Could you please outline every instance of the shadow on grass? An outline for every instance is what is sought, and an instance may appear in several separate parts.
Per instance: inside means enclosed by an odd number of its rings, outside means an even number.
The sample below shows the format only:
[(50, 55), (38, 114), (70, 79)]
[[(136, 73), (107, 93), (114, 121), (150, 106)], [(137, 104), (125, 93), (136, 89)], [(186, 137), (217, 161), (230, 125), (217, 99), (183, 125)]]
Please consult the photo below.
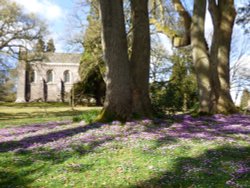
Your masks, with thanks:
[(139, 182), (135, 185), (129, 187), (146, 188), (170, 188), (174, 187), (179, 188), (202, 187), (243, 187), (245, 188), (250, 187), (250, 147), (242, 147), (224, 146), (216, 149), (208, 150), (200, 156), (192, 158), (193, 157), (180, 157), (175, 160), (174, 165), (171, 169), (156, 175), (151, 179), (145, 181)]
[[(202, 139), (207, 140), (213, 140), (218, 138), (224, 140), (226, 139), (230, 141), (230, 140), (235, 139), (235, 136), (245, 136), (249, 135), (250, 131), (248, 127), (248, 119), (241, 119), (247, 121), (242, 124), (241, 122), (242, 126), (231, 126), (227, 124), (230, 122), (224, 122), (223, 124), (215, 125), (199, 125), (200, 121), (188, 120), (184, 121), (180, 124), (168, 124), (150, 126), (146, 126), (146, 128), (144, 131), (138, 130), (132, 130), (133, 126), (126, 130), (126, 136), (134, 135), (137, 137), (141, 133), (147, 133), (143, 135), (152, 138), (156, 141), (158, 147), (167, 142), (170, 144), (175, 142), (179, 139), (189, 139), (198, 140)], [(88, 130), (101, 128), (102, 124), (97, 123), (93, 123), (88, 125), (75, 127), (49, 133), (26, 137), (18, 141), (0, 141), (0, 152), (5, 152), (12, 151), (18, 149), (26, 149), (31, 147), (35, 145), (39, 145), (57, 141), (57, 140), (66, 138), (71, 137), (77, 134), (87, 132)], [(57, 122), (57, 124), (53, 123), (52, 125), (48, 124), (40, 124), (21, 127), (17, 128), (13, 131), (3, 129), (0, 133), (0, 136), (14, 136), (31, 132), (36, 132), (44, 128), (52, 129), (59, 125)], [(119, 132), (116, 136), (122, 136)]]
[(3, 169), (4, 170), (0, 170), (0, 187), (4, 188), (17, 187), (29, 187), (27, 186), (35, 180), (27, 177), (27, 174), (30, 173), (34, 172), (34, 170), (30, 172), (21, 173), (11, 172), (7, 171), (9, 170)]
[[(136, 183), (135, 185), (130, 185), (129, 188), (172, 188), (209, 187), (238, 187), (247, 188), (250, 184), (250, 147), (238, 147), (226, 145), (215, 149), (208, 150), (200, 156), (194, 157), (178, 157), (173, 161), (173, 165), (170, 169), (163, 172), (156, 172), (154, 176), (150, 179)], [(13, 154), (13, 158), (5, 158), (4, 161), (0, 160), (0, 165), (5, 169), (0, 171), (0, 187), (28, 187), (33, 182), (39, 180), (39, 174), (44, 175), (51, 173), (51, 166), (65, 162), (74, 155), (81, 157), (89, 153), (94, 152), (95, 148), (106, 142), (112, 141), (112, 139), (105, 140), (94, 142), (86, 148), (82, 147), (76, 148), (72, 151), (64, 151), (46, 150), (46, 149), (35, 151), (22, 151)], [(61, 171), (68, 173), (81, 173), (91, 170), (94, 165), (94, 159), (93, 163), (83, 164), (65, 164), (58, 168), (57, 166), (58, 174)], [(42, 164), (37, 166), (32, 165), (37, 162)], [(41, 185), (46, 187), (46, 183)], [(11, 168), (16, 170), (10, 171)]]
[(222, 118), (210, 117), (203, 117), (195, 118), (189, 117), (181, 119), (177, 119), (176, 123), (170, 124), (157, 125), (152, 127), (148, 126), (145, 131), (152, 134), (160, 135), (157, 141), (159, 146), (166, 141), (173, 140), (171, 141), (176, 141), (176, 139), (196, 140), (200, 140), (202, 139), (207, 140), (211, 140), (220, 139), (224, 141), (232, 141), (237, 138), (245, 138), (245, 140), (250, 142), (249, 134), (250, 134), (250, 116), (243, 116), (233, 115), (226, 117)]
[[(95, 144), (88, 148), (88, 151), (84, 151), (83, 149), (79, 150), (80, 149), (69, 152), (65, 151), (45, 150), (20, 151), (20, 152), (13, 153), (13, 155), (9, 157), (1, 159), (0, 164), (2, 168), (0, 168), (0, 188), (25, 187), (32, 187), (29, 185), (36, 181), (39, 181), (40, 176), (43, 176), (52, 172), (53, 175), (58, 175), (50, 169), (53, 165), (57, 165), (66, 161), (74, 155), (82, 156), (88, 153), (100, 144), (96, 142)], [(58, 169), (60, 174), (60, 171), (65, 172), (73, 173), (84, 172), (90, 170), (95, 164), (67, 164), (69, 165), (64, 165)], [(42, 187), (46, 186), (45, 182), (42, 182)], [(61, 187), (63, 186), (63, 182), (59, 182), (61, 183)], [(35, 166), (34, 163), (38, 163)]]
[[(0, 154), (1, 152), (5, 152), (12, 151), (18, 149), (26, 149), (34, 145), (45, 144), (49, 142), (53, 142), (58, 140), (60, 139), (64, 139), (68, 137), (71, 137), (77, 134), (86, 132), (87, 131), (93, 129), (97, 129), (101, 127), (102, 125), (103, 124), (94, 123), (96, 124), (91, 124), (74, 128), (67, 129), (49, 133), (47, 134), (38, 135), (24, 138), (18, 141), (6, 141), (0, 142)], [(34, 130), (37, 131), (39, 130)]]
[[(14, 181), (11, 177), (0, 179), (0, 187), (16, 187), (16, 185), (26, 187), (31, 183), (39, 178), (38, 174), (46, 174), (50, 171), (48, 166), (63, 163), (73, 155), (83, 156), (94, 151), (99, 146), (105, 143), (110, 142), (117, 138), (121, 138), (128, 137), (132, 135), (137, 136), (140, 134), (140, 130), (133, 130), (133, 126), (126, 132), (120, 132), (112, 137), (106, 136), (90, 139), (86, 137), (87, 147), (81, 139), (82, 145), (71, 147), (71, 151), (60, 151), (60, 149), (36, 149), (36, 145), (42, 145), (50, 142), (52, 143), (61, 139), (66, 140), (75, 135), (80, 133), (84, 133), (90, 130), (101, 128), (102, 124), (88, 124), (90, 125), (76, 127), (40, 135), (32, 136), (24, 138), (19, 141), (7, 141), (0, 143), (0, 157), (11, 153), (15, 157), (11, 158), (5, 157), (4, 162), (0, 160), (0, 166), (8, 168), (10, 167), (15, 170), (6, 172), (18, 179), (19, 183)], [(250, 147), (223, 146), (219, 148), (207, 151), (198, 157), (177, 157), (174, 161), (172, 167), (162, 172), (156, 172), (154, 178), (139, 182), (132, 187), (183, 187), (181, 188), (190, 187), (239, 187), (238, 184), (243, 185), (243, 187), (249, 187), (250, 161)], [(155, 140), (159, 143), (156, 147), (177, 142), (179, 138), (194, 139), (199, 139), (196, 135), (205, 131), (210, 133), (201, 138), (214, 139), (209, 135), (225, 137), (232, 134), (249, 134), (247, 131), (245, 132), (237, 127), (227, 127), (226, 122), (222, 125), (213, 127), (211, 132), (211, 126), (196, 125), (198, 129), (192, 125), (192, 121), (185, 120), (182, 127), (177, 126), (172, 133), (160, 132), (166, 128), (172, 127), (170, 125), (154, 126), (150, 127), (144, 131), (155, 135), (164, 136)], [(84, 172), (92, 169), (93, 164), (85, 164), (78, 166), (71, 165), (61, 170), (79, 172)], [(39, 161), (48, 165), (40, 169), (32, 164), (39, 163)], [(28, 173), (33, 170), (34, 176)], [(244, 125), (248, 126), (247, 119)], [(13, 158), (19, 159), (23, 160), (13, 160)], [(16, 169), (24, 169), (21, 171)], [(144, 154), (147, 155), (146, 151)]]
[[(5, 144), (1, 143), (0, 146), (0, 166), (2, 169), (0, 168), (0, 188), (9, 187), (29, 187), (30, 184), (38, 180), (40, 175), (45, 175), (51, 172), (51, 168), (53, 165), (57, 165), (63, 163), (74, 156), (78, 157), (82, 157), (86, 155), (95, 151), (95, 148), (103, 144), (104, 143), (112, 141), (114, 138), (110, 137), (106, 137), (102, 139), (91, 141), (86, 145), (82, 145), (70, 146), (71, 150), (66, 150), (60, 151), (60, 149), (37, 148), (33, 148), (30, 150), (26, 150), (26, 148), (35, 143), (45, 143), (56, 140), (60, 138), (64, 138), (87, 131), (91, 129), (96, 129), (100, 127), (100, 124), (93, 125), (88, 125), (84, 127), (80, 127), (73, 129), (69, 129), (46, 135), (37, 136), (24, 139), (18, 142), (5, 142)], [(93, 163), (85, 164), (70, 164), (59, 167), (59, 171), (73, 173), (80, 173), (85, 172), (92, 169), (94, 165), (94, 160)], [(19, 150), (12, 152), (13, 150), (19, 148)], [(33, 164), (38, 162), (38, 166)], [(42, 185), (46, 187), (43, 181)], [(60, 188), (63, 184), (61, 181)], [(10, 155), (10, 157), (6, 157), (6, 155)], [(52, 172), (54, 174), (56, 172)]]

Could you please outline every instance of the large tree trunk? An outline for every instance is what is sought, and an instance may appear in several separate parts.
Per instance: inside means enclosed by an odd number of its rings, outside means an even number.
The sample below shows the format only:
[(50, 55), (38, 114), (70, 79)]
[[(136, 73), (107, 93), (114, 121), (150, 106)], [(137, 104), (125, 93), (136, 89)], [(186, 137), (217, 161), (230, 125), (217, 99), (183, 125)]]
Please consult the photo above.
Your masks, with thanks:
[(231, 42), (233, 26), (236, 15), (236, 12), (234, 8), (234, 0), (222, 0), (220, 1), (219, 2), (219, 6), (221, 15), (220, 32), (221, 30), (220, 41), (220, 45), (218, 51), (218, 72), (220, 84), (221, 84), (219, 100), (218, 101), (217, 112), (220, 113), (234, 113), (237, 111), (234, 104), (230, 94), (230, 58)]
[(194, 10), (192, 19), (191, 34), (191, 41), (192, 49), (193, 61), (197, 77), (199, 94), (199, 99), (200, 107), (199, 112), (202, 113), (206, 114), (210, 113), (210, 102), (211, 87), (209, 71), (210, 69), (209, 61), (208, 50), (207, 44), (204, 35), (204, 28), (206, 9), (206, 0), (195, 0), (194, 3)]
[(115, 119), (123, 121), (131, 117), (131, 105), (132, 101), (131, 94), (131, 86), (129, 64), (127, 49), (127, 42), (126, 38), (124, 18), (123, 7), (123, 0), (100, 0), (100, 7), (102, 26), (102, 38), (104, 54), (104, 58), (107, 65), (106, 92), (106, 96), (104, 105), (104, 109), (98, 118), (98, 121), (111, 121)]
[(213, 86), (212, 93), (212, 99), (211, 113), (233, 113), (237, 111), (231, 97), (230, 92), (230, 74), (229, 76), (230, 69), (229, 60), (230, 56), (231, 40), (232, 33), (234, 21), (236, 15), (234, 7), (234, 3), (233, 0), (226, 1), (224, 0), (220, 0), (217, 4), (215, 0), (209, 0), (209, 9), (212, 17), (214, 29), (213, 37), (210, 54), (211, 72), (212, 88)]
[(219, 98), (219, 91), (221, 86), (219, 81), (219, 77), (217, 69), (218, 65), (218, 53), (219, 45), (218, 41), (221, 33), (220, 32), (219, 25), (220, 27), (220, 14), (217, 6), (215, 0), (209, 0), (209, 9), (212, 19), (214, 28), (211, 46), (210, 51), (210, 74), (212, 90), (210, 94), (211, 101), (210, 106), (210, 112), (213, 113), (217, 113), (217, 106)]
[(133, 32), (132, 47), (131, 62), (132, 84), (132, 89), (133, 103), (132, 110), (134, 115), (141, 117), (151, 117), (151, 104), (149, 94), (149, 81), (150, 59), (150, 32), (149, 28), (148, 5), (148, 0), (132, 0), (131, 3), (132, 18)]

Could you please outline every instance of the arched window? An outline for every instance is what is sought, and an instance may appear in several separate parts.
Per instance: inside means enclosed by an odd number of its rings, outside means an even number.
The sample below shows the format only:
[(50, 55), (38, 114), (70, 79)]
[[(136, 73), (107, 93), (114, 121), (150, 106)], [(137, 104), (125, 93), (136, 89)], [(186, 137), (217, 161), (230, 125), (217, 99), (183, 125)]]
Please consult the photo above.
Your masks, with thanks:
[(64, 79), (63, 79), (65, 83), (70, 82), (70, 74), (69, 70), (65, 70), (67, 71), (64, 71)]
[(34, 70), (31, 70), (30, 75), (30, 83), (34, 83), (36, 78), (35, 79), (36, 75)]
[(53, 71), (52, 70), (48, 70), (47, 73), (46, 77), (47, 75), (47, 82), (53, 82)]

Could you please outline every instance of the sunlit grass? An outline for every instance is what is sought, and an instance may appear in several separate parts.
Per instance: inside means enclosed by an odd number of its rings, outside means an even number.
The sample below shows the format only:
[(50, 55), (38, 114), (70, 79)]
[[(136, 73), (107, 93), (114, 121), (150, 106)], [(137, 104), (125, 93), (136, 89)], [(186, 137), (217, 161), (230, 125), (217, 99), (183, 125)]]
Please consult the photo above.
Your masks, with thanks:
[(63, 103), (22, 103), (18, 104), (12, 103), (0, 103), (0, 127), (24, 125), (27, 124), (38, 123), (42, 123), (46, 122), (55, 121), (72, 120), (73, 116), (77, 116), (81, 115), (85, 111), (96, 110), (100, 110), (100, 107), (86, 107), (78, 106), (73, 108), (68, 105), (69, 104)]

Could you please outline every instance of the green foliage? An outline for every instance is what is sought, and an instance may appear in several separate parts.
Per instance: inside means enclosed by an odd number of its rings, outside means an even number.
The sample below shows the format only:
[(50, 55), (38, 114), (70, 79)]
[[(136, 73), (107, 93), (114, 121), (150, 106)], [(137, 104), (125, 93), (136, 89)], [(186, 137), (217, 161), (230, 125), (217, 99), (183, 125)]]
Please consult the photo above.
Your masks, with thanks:
[(246, 89), (244, 89), (242, 95), (241, 100), (240, 107), (244, 109), (244, 108), (248, 107), (248, 102), (250, 99), (250, 92)]
[(82, 62), (80, 66), (80, 74), (83, 80), (84, 78), (84, 76), (88, 74), (89, 71), (96, 68), (96, 66), (101, 64), (101, 66), (105, 66), (104, 65), (102, 62), (102, 54), (101, 35), (101, 29), (100, 25), (99, 20), (95, 20), (89, 16), (88, 21), (89, 21), (89, 25), (87, 29), (86, 30), (84, 37), (84, 52), (81, 61)]
[(183, 49), (176, 51), (174, 55), (170, 57), (172, 63), (173, 63), (171, 75), (169, 81), (165, 82), (158, 82), (156, 81), (152, 83), (150, 88), (151, 90), (151, 97), (154, 110), (159, 113), (160, 111), (163, 115), (167, 111), (171, 113), (175, 113), (177, 111), (186, 111), (194, 106), (198, 100), (197, 91), (196, 77), (195, 77), (193, 68), (191, 63), (192, 61), (190, 55), (190, 49)]
[(84, 112), (80, 115), (76, 116), (73, 117), (73, 121), (76, 122), (82, 121), (82, 120), (86, 122), (87, 123), (92, 123), (96, 118), (99, 112), (99, 110), (91, 110), (89, 111)]
[(34, 49), (35, 51), (35, 52), (39, 53), (50, 52), (55, 52), (56, 48), (55, 50), (54, 40), (53, 39), (49, 39), (49, 40), (46, 45), (45, 42), (43, 38), (41, 37), (40, 37), (37, 42)]
[(84, 36), (84, 52), (82, 56), (80, 65), (79, 72), (81, 79), (81, 81), (77, 83), (74, 87), (75, 99), (79, 102), (85, 99), (94, 98), (97, 105), (102, 105), (104, 99), (106, 86), (104, 81), (103, 76), (106, 70), (105, 65), (102, 59), (101, 31), (99, 19), (99, 13), (97, 7), (98, 7), (96, 3), (91, 1), (90, 4), (91, 9), (90, 13), (88, 17), (88, 22), (89, 24)]
[(151, 84), (151, 99), (153, 107), (153, 110), (159, 115), (164, 115), (166, 111), (169, 111), (174, 112), (178, 110), (178, 108), (182, 106), (182, 102), (180, 94), (179, 96), (177, 88), (174, 87), (174, 85), (170, 84), (165, 85), (165, 83), (159, 83), (156, 82)]
[(14, 69), (12, 70), (6, 70), (4, 74), (4, 72), (0, 72), (0, 101), (11, 102), (13, 102), (15, 100), (16, 96), (15, 88), (15, 84), (16, 70)]
[(49, 39), (48, 43), (47, 41), (46, 52), (55, 52), (56, 48), (55, 50), (55, 47), (53, 39)]
[(45, 43), (43, 39), (44, 38), (39, 38), (35, 46), (35, 51), (39, 53), (45, 52), (45, 47), (46, 49)]
[(27, 49), (27, 46), (32, 45), (35, 40), (40, 39), (42, 35), (46, 34), (46, 27), (44, 23), (40, 20), (33, 14), (27, 14), (23, 7), (16, 1), (4, 0), (0, 0), (0, 39), (1, 37), (0, 44), (0, 50), (1, 56), (7, 56), (12, 55), (10, 56), (16, 57), (18, 48), (19, 47), (23, 49)]
[(99, 69), (97, 68), (95, 69), (93, 69), (92, 72), (89, 72), (87, 77), (83, 80), (75, 84), (74, 85), (74, 91), (76, 102), (77, 103), (82, 103), (80, 102), (84, 99), (89, 99), (94, 98), (97, 106), (101, 106), (103, 103), (105, 95), (106, 87), (105, 83), (103, 79)]

